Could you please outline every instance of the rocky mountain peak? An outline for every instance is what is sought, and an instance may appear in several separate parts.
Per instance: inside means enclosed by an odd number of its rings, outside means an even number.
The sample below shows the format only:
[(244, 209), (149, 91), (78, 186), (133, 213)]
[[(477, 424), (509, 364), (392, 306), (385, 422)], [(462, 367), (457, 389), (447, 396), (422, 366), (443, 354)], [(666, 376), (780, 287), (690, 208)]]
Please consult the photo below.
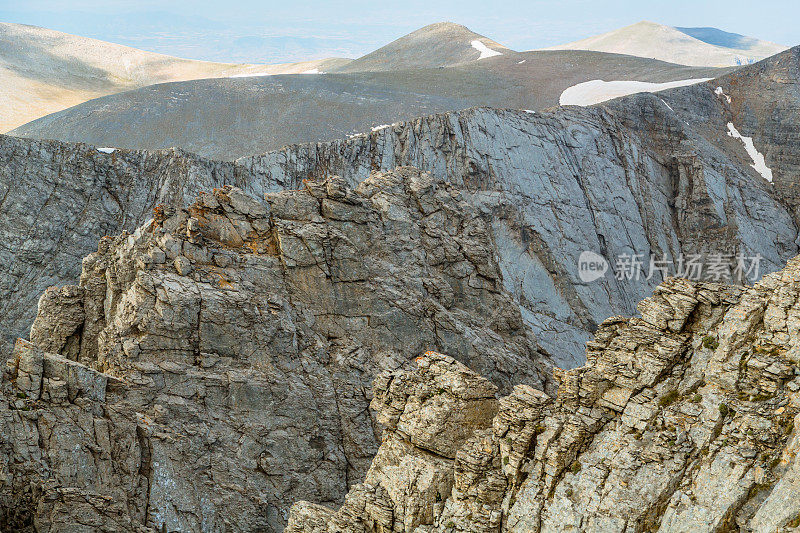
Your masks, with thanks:
[(426, 69), (453, 66), (496, 55), (515, 54), (515, 52), (496, 42), (472, 31), (464, 26), (450, 22), (440, 22), (423, 27), (355, 60), (338, 71), (342, 72), (383, 71), (417, 69), (421, 68)]

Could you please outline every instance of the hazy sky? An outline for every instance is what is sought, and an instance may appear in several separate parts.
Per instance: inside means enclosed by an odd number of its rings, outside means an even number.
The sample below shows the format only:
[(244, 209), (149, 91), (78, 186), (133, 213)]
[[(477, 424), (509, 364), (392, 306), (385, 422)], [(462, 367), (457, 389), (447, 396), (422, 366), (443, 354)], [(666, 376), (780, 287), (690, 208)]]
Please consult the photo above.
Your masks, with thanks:
[(27, 23), (183, 57), (223, 61), (278, 62), (334, 56), (357, 57), (426, 24), (447, 20), (463, 24), (477, 32), (518, 50), (532, 49), (575, 40), (643, 20), (678, 26), (710, 26), (792, 46), (800, 43), (800, 1), (764, 0), (757, 2), (740, 0), (700, 1), (569, 0), (563, 1), (494, 2), (490, 0), (364, 1), (254, 1), (188, 0), (172, 1), (138, 0), (0, 0), (0, 21)]

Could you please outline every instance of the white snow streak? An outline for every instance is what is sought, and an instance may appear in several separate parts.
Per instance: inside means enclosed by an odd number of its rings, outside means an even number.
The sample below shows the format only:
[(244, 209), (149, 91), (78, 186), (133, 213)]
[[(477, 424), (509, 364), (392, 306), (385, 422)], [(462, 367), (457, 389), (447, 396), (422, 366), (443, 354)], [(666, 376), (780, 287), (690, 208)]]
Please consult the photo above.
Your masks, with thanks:
[(664, 100), (660, 98), (659, 98), (665, 106), (669, 109), (674, 112), (674, 109)]
[(730, 96), (726, 95), (723, 90), (722, 87), (717, 87), (714, 92), (718, 95), (720, 96), (724, 96), (727, 100), (728, 103), (731, 103), (731, 99)]
[(585, 106), (595, 104), (619, 97), (641, 92), (656, 92), (671, 88), (691, 85), (709, 80), (711, 78), (698, 78), (681, 80), (663, 83), (656, 83), (637, 81), (613, 81), (593, 80), (581, 83), (568, 88), (562, 92), (559, 101), (559, 105), (574, 105)]
[(394, 126), (396, 124), (383, 124), (371, 128), (371, 129), (373, 132), (377, 131)]
[(480, 52), (480, 56), (478, 60), (500, 55), (504, 55), (502, 53), (491, 49), (487, 47), (484, 43), (479, 40), (471, 40), (471, 46)]
[(755, 147), (751, 137), (742, 136), (735, 127), (732, 122), (728, 122), (728, 135), (732, 137), (740, 139), (744, 145), (745, 149), (750, 157), (753, 161), (752, 167), (766, 180), (772, 184), (773, 179), (772, 170), (766, 165), (764, 157)]
[(314, 68), (302, 72), (302, 74), (321, 74), (324, 72), (319, 71), (319, 69), (318, 68)]
[(116, 151), (116, 148), (106, 147), (98, 147), (100, 148), (96, 148), (98, 152), (107, 153), (105, 154), (110, 154)]

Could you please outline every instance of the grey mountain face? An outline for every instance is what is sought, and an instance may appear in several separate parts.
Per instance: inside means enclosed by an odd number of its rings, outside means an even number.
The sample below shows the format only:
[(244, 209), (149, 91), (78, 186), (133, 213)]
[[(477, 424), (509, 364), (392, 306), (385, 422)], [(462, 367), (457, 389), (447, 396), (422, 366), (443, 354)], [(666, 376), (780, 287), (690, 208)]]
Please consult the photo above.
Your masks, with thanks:
[(7, 354), (14, 337), (25, 337), (33, 318), (38, 297), (47, 287), (76, 281), (79, 275), (81, 258), (96, 248), (98, 240), (105, 235), (114, 235), (125, 229), (131, 231), (151, 216), (152, 207), (160, 203), (185, 204), (201, 190), (234, 182), (234, 170), (231, 164), (211, 162), (178, 151), (105, 153), (88, 146), (42, 141), (31, 141), (2, 136), (0, 140), (0, 189), (1, 193), (0, 226), (5, 239), (0, 251), (0, 307), (3, 318), (3, 353)]
[[(797, 157), (792, 149), (797, 113), (797, 48), (713, 82), (652, 95), (636, 95), (594, 108), (568, 108), (536, 114), (508, 110), (476, 109), (430, 116), (349, 139), (313, 145), (298, 145), (231, 163), (210, 162), (181, 152), (140, 152), (120, 150), (108, 155), (85, 146), (4, 138), (3, 187), (7, 190), (2, 222), (8, 243), (18, 243), (5, 251), (3, 314), (8, 339), (24, 334), (33, 316), (33, 301), (46, 286), (76, 279), (76, 259), (92, 250), (97, 238), (142, 224), (155, 204), (172, 201), (181, 204), (199, 190), (230, 183), (257, 197), (265, 192), (298, 187), (302, 178), (339, 174), (355, 186), (374, 170), (411, 164), (460, 187), (491, 223), (506, 287), (518, 301), (525, 319), (557, 363), (570, 367), (583, 362), (583, 344), (600, 321), (613, 314), (633, 314), (635, 303), (649, 294), (661, 276), (618, 281), (611, 275), (587, 284), (578, 277), (577, 259), (582, 251), (598, 252), (612, 264), (622, 254), (640, 253), (647, 273), (650, 256), (675, 260), (683, 253), (761, 254), (761, 272), (777, 269), (797, 252)], [(728, 136), (727, 121), (752, 138), (773, 169), (774, 183), (770, 185), (756, 172), (741, 140)]]
[[(209, 158), (229, 160), (277, 149), (290, 144), (341, 139), (373, 128), (430, 114), (481, 106), (538, 110), (558, 105), (559, 95), (570, 86), (593, 79), (629, 79), (656, 82), (719, 76), (731, 69), (695, 68), (628, 56), (580, 51), (537, 51), (502, 55), (478, 60), (473, 57), (448, 68), (415, 65), (387, 71), (289, 75), (200, 80), (160, 84), (92, 100), (16, 128), (11, 134), (25, 137), (90, 143), (99, 146), (147, 149), (179, 147)], [(372, 70), (378, 67), (368, 63), (354, 69)], [(472, 55), (479, 53), (463, 40), (463, 44)]]
[(672, 278), (659, 286), (652, 297), (640, 302), (641, 318), (614, 317), (604, 322), (587, 348), (587, 366), (555, 373), (560, 386), (556, 398), (523, 384), (499, 398), (492, 383), (445, 355), (430, 352), (419, 358), (416, 369), (382, 373), (375, 381), (372, 407), (385, 430), (383, 441), (363, 482), (354, 485), (337, 511), (311, 502), (298, 502), (292, 509), (286, 533), (403, 531), (493, 533), (529, 533), (575, 531), (614, 533), (655, 530), (661, 533), (733, 531), (789, 533), (800, 525), (800, 456), (800, 378), (797, 373), (798, 333), (796, 321), (800, 291), (800, 262), (794, 258), (783, 271), (768, 275), (752, 288)]
[[(681, 255), (718, 253), (761, 257), (762, 273), (779, 268), (798, 251), (797, 187), (798, 161), (793, 145), (798, 114), (798, 48), (755, 65), (705, 84), (660, 93), (636, 95), (590, 109), (574, 108), (539, 114), (481, 109), (429, 117), (345, 142), (300, 146), (238, 161), (255, 175), (265, 175), (289, 188), (297, 177), (330, 171), (358, 182), (372, 169), (410, 164), (447, 178), (470, 191), (474, 201), (490, 216), (495, 230), (506, 287), (518, 298), (527, 320), (558, 364), (573, 366), (582, 360), (583, 344), (597, 323), (616, 313), (634, 314), (636, 303), (649, 294), (661, 278), (617, 280), (610, 276), (589, 284), (579, 279), (577, 260), (583, 250), (602, 254), (612, 264), (624, 254), (641, 254), (647, 273), (651, 256), (677, 263)], [(728, 123), (741, 126), (774, 169), (772, 185), (751, 167), (753, 163), (741, 140), (729, 135)]]

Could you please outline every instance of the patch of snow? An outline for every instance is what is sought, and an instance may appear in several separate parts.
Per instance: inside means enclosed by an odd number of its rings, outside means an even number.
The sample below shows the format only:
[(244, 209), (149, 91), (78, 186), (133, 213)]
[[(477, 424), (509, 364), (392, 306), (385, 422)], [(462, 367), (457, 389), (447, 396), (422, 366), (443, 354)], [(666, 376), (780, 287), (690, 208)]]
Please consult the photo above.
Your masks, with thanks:
[(732, 122), (727, 122), (728, 134), (731, 137), (740, 139), (744, 145), (745, 149), (750, 157), (753, 161), (752, 167), (767, 181), (771, 183), (773, 182), (773, 177), (771, 169), (766, 165), (764, 157), (755, 147), (751, 137), (742, 136), (735, 127)]
[(563, 91), (559, 99), (559, 105), (571, 105), (586, 106), (595, 104), (619, 97), (641, 92), (656, 92), (676, 87), (691, 85), (706, 81), (712, 78), (695, 78), (662, 83), (656, 83), (637, 81), (614, 81), (592, 80), (572, 86)]
[(319, 71), (319, 69), (318, 68), (314, 68), (302, 72), (302, 74), (321, 74), (324, 72)]
[(236, 78), (255, 77), (268, 76), (272, 74), (265, 72), (256, 72), (254, 73), (246, 73), (229, 76), (231, 78)]
[(731, 99), (730, 96), (726, 95), (723, 90), (722, 87), (717, 87), (714, 92), (718, 95), (720, 96), (724, 96), (727, 100), (728, 103), (731, 103)]
[(526, 60), (524, 59), (520, 61), (516, 64), (522, 64), (526, 62)]
[(524, 112), (527, 113), (531, 114), (535, 114), (535, 111), (534, 110), (524, 109)]
[(481, 41), (476, 39), (470, 42), (471, 46), (481, 53), (478, 60), (500, 55), (504, 55), (500, 52), (496, 51), (489, 48)]
[(110, 154), (116, 151), (116, 148), (106, 147), (98, 147), (100, 148), (96, 148), (98, 152), (107, 153), (105, 154)]
[(371, 129), (373, 132), (377, 131), (394, 126), (394, 124), (383, 124), (371, 128)]

